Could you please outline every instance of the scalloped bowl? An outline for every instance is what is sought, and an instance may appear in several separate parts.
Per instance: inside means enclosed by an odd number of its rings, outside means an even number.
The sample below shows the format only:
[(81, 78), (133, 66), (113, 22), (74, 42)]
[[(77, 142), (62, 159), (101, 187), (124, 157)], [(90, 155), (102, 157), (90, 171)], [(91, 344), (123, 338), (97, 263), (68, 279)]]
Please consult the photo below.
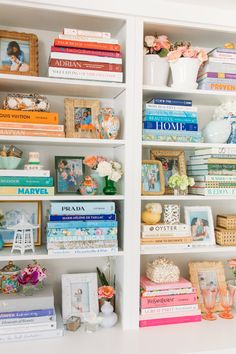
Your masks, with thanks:
[(21, 158), (13, 157), (15, 156), (4, 157), (0, 156), (0, 169), (17, 169), (17, 168), (20, 164), (22, 160)]

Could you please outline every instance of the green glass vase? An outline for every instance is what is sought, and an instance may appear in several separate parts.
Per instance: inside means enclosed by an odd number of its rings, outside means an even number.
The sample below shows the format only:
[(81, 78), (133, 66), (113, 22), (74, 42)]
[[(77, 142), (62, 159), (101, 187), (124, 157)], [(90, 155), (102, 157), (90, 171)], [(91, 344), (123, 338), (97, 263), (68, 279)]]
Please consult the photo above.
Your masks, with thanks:
[(106, 195), (115, 195), (116, 193), (116, 188), (114, 184), (115, 182), (111, 180), (108, 179), (108, 177), (105, 177), (105, 187), (103, 189), (103, 193)]

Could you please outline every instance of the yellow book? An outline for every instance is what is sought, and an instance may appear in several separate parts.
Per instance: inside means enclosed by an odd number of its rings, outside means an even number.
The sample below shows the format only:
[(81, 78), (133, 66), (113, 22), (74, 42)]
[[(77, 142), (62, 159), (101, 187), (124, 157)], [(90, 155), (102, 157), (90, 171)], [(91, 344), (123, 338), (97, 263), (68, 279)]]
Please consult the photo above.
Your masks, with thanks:
[(19, 196), (53, 196), (54, 194), (54, 187), (26, 187), (21, 186), (17, 187), (0, 187), (0, 195)]

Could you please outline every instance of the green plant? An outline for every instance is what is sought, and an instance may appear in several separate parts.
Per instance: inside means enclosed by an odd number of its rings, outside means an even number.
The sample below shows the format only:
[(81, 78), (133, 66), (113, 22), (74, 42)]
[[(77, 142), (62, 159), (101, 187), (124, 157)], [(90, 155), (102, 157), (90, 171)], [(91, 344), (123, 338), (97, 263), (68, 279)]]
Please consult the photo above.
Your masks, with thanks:
[(183, 191), (187, 189), (188, 186), (193, 186), (195, 183), (193, 178), (186, 175), (182, 175), (174, 174), (169, 178), (168, 183), (169, 187), (173, 189), (179, 189)]

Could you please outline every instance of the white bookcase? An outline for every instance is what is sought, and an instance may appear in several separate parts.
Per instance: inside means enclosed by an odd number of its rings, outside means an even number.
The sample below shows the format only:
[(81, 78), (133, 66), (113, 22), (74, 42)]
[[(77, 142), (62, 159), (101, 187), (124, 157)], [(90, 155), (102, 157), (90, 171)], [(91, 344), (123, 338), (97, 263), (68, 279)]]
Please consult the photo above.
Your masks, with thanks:
[[(234, 348), (234, 331), (235, 321), (216, 320), (214, 324), (205, 322), (180, 326), (169, 326), (148, 328), (133, 332), (123, 330), (138, 329), (139, 311), (139, 277), (144, 271), (147, 263), (158, 255), (165, 255), (173, 259), (180, 268), (183, 276), (188, 276), (188, 262), (195, 260), (226, 260), (235, 255), (236, 247), (222, 247), (218, 246), (198, 247), (188, 250), (157, 250), (140, 252), (140, 213), (146, 202), (151, 201), (167, 202), (174, 201), (182, 205), (211, 205), (214, 216), (218, 213), (236, 213), (235, 201), (236, 197), (170, 196), (161, 196), (155, 197), (141, 196), (141, 160), (149, 157), (149, 148), (156, 147), (166, 149), (183, 149), (188, 153), (196, 148), (207, 147), (225, 147), (219, 144), (142, 142), (142, 109), (143, 101), (154, 96), (159, 97), (192, 99), (194, 105), (198, 105), (200, 129), (204, 127), (211, 119), (214, 108), (227, 100), (236, 98), (236, 93), (177, 90), (142, 85), (143, 39), (145, 34), (167, 34), (172, 41), (183, 39), (191, 40), (194, 46), (202, 46), (209, 50), (226, 42), (235, 40), (236, 31), (222, 27), (201, 25), (188, 22), (182, 23), (155, 18), (147, 18), (94, 11), (43, 4), (30, 3), (26, 1), (17, 2), (0, 0), (0, 28), (38, 34), (39, 41), (40, 77), (29, 77), (0, 74), (0, 100), (9, 92), (34, 92), (47, 95), (52, 106), (52, 111), (58, 111), (63, 123), (64, 97), (85, 97), (99, 99), (103, 106), (112, 106), (120, 116), (122, 128), (118, 139), (113, 141), (90, 139), (68, 139), (19, 137), (15, 138), (0, 136), (0, 143), (13, 143), (22, 148), (26, 156), (29, 151), (39, 151), (43, 164), (54, 173), (54, 155), (70, 155), (81, 156), (91, 154), (105, 155), (118, 160), (122, 163), (125, 173), (116, 196), (60, 196), (36, 198), (43, 201), (43, 206), (45, 210), (50, 200), (115, 200), (121, 211), (119, 222), (119, 251), (115, 254), (109, 255), (113, 261), (117, 284), (117, 309), (121, 324), (111, 330), (97, 332), (91, 341), (80, 331), (76, 334), (66, 333), (65, 337), (57, 341), (53, 341), (52, 348), (60, 353), (69, 348), (75, 350), (80, 340), (81, 349), (89, 353), (104, 345), (109, 333), (111, 342), (121, 345), (112, 347), (114, 353), (156, 353), (154, 343), (157, 342), (161, 353), (191, 353), (209, 349)], [(124, 56), (125, 83), (110, 83), (76, 80), (53, 79), (47, 77), (48, 55), (54, 38), (62, 31), (63, 27), (80, 28), (101, 31), (110, 31), (121, 43)], [(32, 257), (41, 261), (49, 269), (49, 279), (54, 285), (57, 305), (61, 305), (61, 273), (95, 271), (96, 267), (105, 265), (107, 254), (88, 254), (74, 257), (64, 256), (48, 256), (45, 247), (41, 246), (34, 256), (27, 253), (22, 256), (17, 254), (11, 255), (8, 249), (0, 250), (0, 267), (8, 260), (13, 260), (20, 264), (27, 264)], [(11, 348), (24, 348), (31, 348), (23, 343)], [(0, 200), (15, 200), (16, 198), (3, 196)], [(111, 347), (105, 346), (104, 353), (108, 353)], [(217, 332), (226, 331), (222, 336), (217, 337)], [(30, 199), (34, 197), (22, 197), (18, 200)], [(182, 347), (187, 344), (189, 348), (183, 351)], [(206, 339), (205, 346), (200, 342)], [(41, 344), (40, 352), (45, 347)], [(6, 343), (3, 348), (8, 348)]]

